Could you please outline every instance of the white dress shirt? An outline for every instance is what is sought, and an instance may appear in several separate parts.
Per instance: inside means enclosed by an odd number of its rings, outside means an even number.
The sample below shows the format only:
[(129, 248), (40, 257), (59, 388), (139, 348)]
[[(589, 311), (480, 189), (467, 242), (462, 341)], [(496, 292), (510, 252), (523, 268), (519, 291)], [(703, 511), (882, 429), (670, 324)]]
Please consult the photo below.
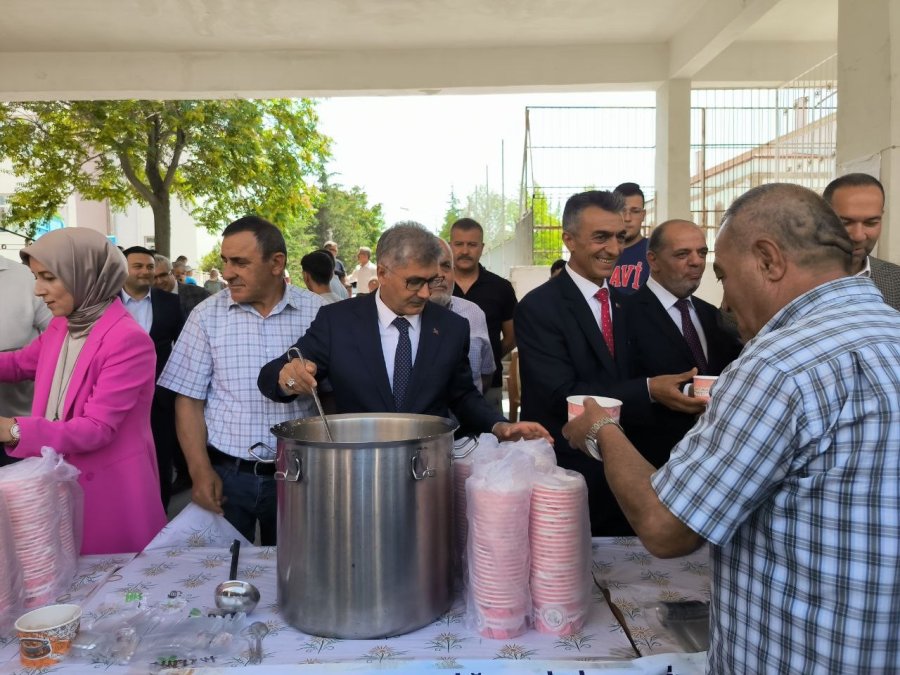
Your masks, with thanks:
[[(654, 279), (652, 275), (648, 278), (647, 285), (648, 289), (652, 291), (674, 322), (679, 331), (683, 336), (681, 313), (675, 304), (679, 299), (666, 289)], [(689, 315), (698, 335), (704, 354), (708, 358), (708, 349), (706, 337), (693, 304), (691, 297), (688, 297), (689, 311)]]
[[(601, 303), (595, 296), (598, 291), (602, 288), (609, 288), (605, 279), (602, 287), (575, 272), (568, 262), (565, 268), (590, 307), (595, 320), (602, 333), (602, 327), (600, 315), (601, 309)], [(612, 303), (612, 297), (610, 297), (610, 319), (611, 325), (613, 320)]]
[[(393, 391), (393, 379), (395, 355), (399, 339), (399, 330), (391, 324), (399, 315), (388, 308), (381, 298), (380, 288), (376, 293), (375, 298), (378, 316), (379, 331), (384, 360), (390, 385)], [(410, 324), (409, 336), (411, 343), (411, 353), (412, 362), (414, 366), (416, 358), (421, 326), (421, 314), (405, 315)]]

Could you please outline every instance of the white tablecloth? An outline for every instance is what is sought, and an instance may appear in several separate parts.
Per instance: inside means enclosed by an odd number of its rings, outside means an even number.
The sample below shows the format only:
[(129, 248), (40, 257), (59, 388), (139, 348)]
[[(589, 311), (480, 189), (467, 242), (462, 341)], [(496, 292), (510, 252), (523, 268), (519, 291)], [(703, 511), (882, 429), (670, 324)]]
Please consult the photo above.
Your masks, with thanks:
[[(528, 673), (576, 675), (601, 669), (607, 674), (616, 661), (624, 673), (665, 673), (671, 663), (680, 675), (703, 672), (704, 655), (684, 655), (675, 641), (649, 622), (642, 609), (659, 599), (708, 598), (707, 555), (705, 551), (678, 560), (662, 561), (651, 557), (634, 538), (594, 540), (594, 580), (609, 588), (613, 601), (620, 607), (640, 653), (651, 658), (638, 660), (628, 639), (597, 586), (589, 620), (581, 634), (561, 638), (532, 630), (512, 640), (487, 640), (466, 626), (461, 600), (431, 625), (404, 636), (377, 640), (342, 640), (306, 635), (284, 623), (277, 610), (275, 549), (243, 543), (238, 578), (255, 583), (263, 599), (247, 621), (264, 621), (271, 632), (263, 641), (264, 659), (262, 666), (248, 667), (249, 642), (241, 638), (240, 647), (226, 658), (192, 664), (212, 670), (244, 666), (250, 669), (283, 670), (286, 665), (305, 666), (312, 672), (329, 672), (333, 663), (335, 672), (418, 672), (438, 670), (454, 673)], [(121, 613), (126, 595), (133, 601), (139, 595), (144, 605), (171, 605), (174, 620), (195, 607), (202, 614), (212, 607), (215, 585), (227, 578), (230, 559), (228, 547), (234, 538), (241, 538), (224, 519), (190, 505), (138, 556), (84, 556), (70, 592), (59, 601), (76, 602), (84, 607), (83, 625)], [(53, 672), (149, 672), (151, 662), (119, 666), (66, 659)], [(19, 673), (17, 643), (9, 637), (0, 640), (0, 673)]]

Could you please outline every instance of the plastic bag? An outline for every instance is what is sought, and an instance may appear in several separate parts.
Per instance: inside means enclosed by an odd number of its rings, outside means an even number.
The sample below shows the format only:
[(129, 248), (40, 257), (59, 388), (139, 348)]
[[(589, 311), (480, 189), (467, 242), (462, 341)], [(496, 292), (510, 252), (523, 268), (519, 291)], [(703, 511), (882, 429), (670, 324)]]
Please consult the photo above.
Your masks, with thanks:
[(466, 482), (468, 521), (468, 574), (467, 615), (469, 622), (482, 636), (495, 639), (510, 639), (527, 631), (531, 607), (528, 585), (530, 566), (529, 546), (523, 545), (528, 536), (531, 489), (534, 471), (532, 459), (521, 453), (508, 453), (499, 459), (482, 463), (476, 462), (472, 474)]
[(13, 534), (5, 500), (0, 494), (0, 636), (5, 636), (11, 634), (15, 620), (24, 613), (24, 587), (22, 579), (22, 571), (15, 550)]
[(78, 470), (67, 463), (51, 449), (44, 447), (40, 458), (32, 457), (0, 469), (0, 494), (6, 503), (15, 551), (22, 577), (25, 610), (51, 604), (68, 587), (76, 570), (80, 545), (82, 494), (77, 482)]
[(557, 468), (551, 472), (536, 475), (531, 497), (530, 534), (531, 565), (530, 586), (533, 610), (533, 624), (537, 631), (559, 635), (569, 635), (581, 631), (590, 607), (592, 582), (591, 573), (591, 538), (586, 483), (583, 476), (576, 472)]

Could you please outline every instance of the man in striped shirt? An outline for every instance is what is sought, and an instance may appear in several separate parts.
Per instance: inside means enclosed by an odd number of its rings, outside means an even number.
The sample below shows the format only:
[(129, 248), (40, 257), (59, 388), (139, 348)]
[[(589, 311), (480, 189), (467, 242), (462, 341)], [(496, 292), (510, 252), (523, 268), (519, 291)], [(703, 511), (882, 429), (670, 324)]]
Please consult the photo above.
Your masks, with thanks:
[(747, 345), (739, 357), (719, 376), (708, 409), (658, 472), (639, 456), (618, 428), (594, 405), (563, 431), (579, 447), (599, 445), (609, 484), (646, 548), (661, 558), (682, 555), (709, 541), (712, 563), (712, 584), (708, 670), (713, 673), (878, 673), (900, 671), (900, 574), (900, 313), (886, 305), (870, 279), (850, 276), (854, 248), (839, 218), (818, 195), (797, 185), (775, 184), (757, 187), (736, 200), (726, 213), (717, 239), (715, 269)]

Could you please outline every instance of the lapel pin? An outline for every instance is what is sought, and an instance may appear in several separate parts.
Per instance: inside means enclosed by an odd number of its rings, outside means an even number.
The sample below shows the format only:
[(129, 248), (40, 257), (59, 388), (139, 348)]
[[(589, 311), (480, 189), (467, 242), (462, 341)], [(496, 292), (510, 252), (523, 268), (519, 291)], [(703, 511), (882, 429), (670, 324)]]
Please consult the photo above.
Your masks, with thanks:
[(435, 335), (439, 335), (439, 330), (437, 328), (433, 328), (433, 334)]

